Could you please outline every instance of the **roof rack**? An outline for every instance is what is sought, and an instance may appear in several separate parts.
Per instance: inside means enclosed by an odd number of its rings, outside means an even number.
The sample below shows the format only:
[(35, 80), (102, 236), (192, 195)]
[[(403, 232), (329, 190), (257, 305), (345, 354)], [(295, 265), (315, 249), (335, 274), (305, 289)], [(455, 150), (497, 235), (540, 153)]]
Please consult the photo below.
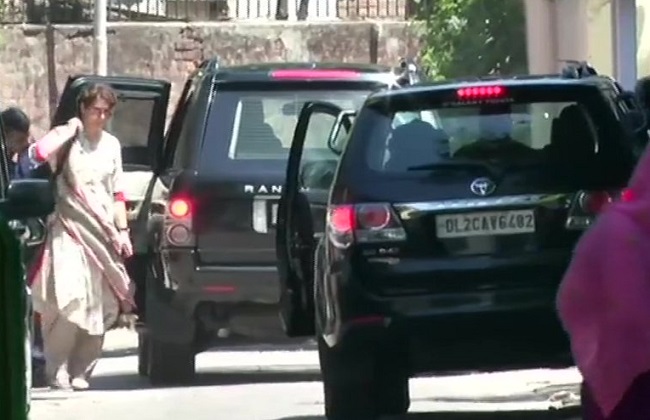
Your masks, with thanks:
[(398, 67), (399, 71), (394, 88), (399, 88), (409, 86), (421, 82), (422, 78), (421, 72), (415, 60), (413, 59), (400, 58), (399, 66)]
[(598, 76), (598, 73), (595, 68), (585, 61), (569, 60), (563, 60), (568, 65), (562, 69), (561, 73), (561, 77), (566, 78), (574, 79), (578, 79), (587, 77)]

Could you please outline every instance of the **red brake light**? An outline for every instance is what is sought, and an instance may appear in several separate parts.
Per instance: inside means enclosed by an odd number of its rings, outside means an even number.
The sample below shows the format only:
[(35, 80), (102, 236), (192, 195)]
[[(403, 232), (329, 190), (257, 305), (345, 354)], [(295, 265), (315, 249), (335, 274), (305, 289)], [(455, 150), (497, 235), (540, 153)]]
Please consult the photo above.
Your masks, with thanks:
[(623, 189), (620, 196), (620, 200), (623, 202), (629, 202), (633, 200), (634, 198), (634, 194), (632, 190), (628, 188), (624, 189)]
[(183, 218), (189, 215), (191, 210), (191, 206), (189, 201), (185, 199), (181, 198), (172, 199), (169, 205), (169, 211), (172, 216), (176, 218)]
[(361, 75), (360, 73), (352, 70), (332, 69), (283, 69), (279, 70), (271, 71), (271, 78), (283, 80), (335, 80), (358, 79)]
[(566, 229), (571, 230), (584, 230), (591, 226), (598, 216), (611, 204), (615, 202), (629, 202), (635, 199), (633, 191), (627, 188), (622, 190), (600, 191), (579, 191), (576, 195), (570, 206), (565, 225)]
[(506, 96), (506, 92), (504, 88), (500, 86), (476, 86), (474, 87), (461, 88), (457, 90), (457, 95), (458, 99), (465, 100), (497, 99)]
[(607, 192), (602, 191), (586, 193), (582, 196), (580, 203), (582, 210), (590, 214), (597, 214), (601, 212), (605, 207), (613, 201), (612, 196)]
[(354, 243), (369, 243), (400, 242), (406, 240), (406, 233), (399, 218), (393, 211), (390, 203), (362, 203), (354, 205), (331, 206), (328, 211), (328, 218), (327, 235), (333, 245), (340, 249), (346, 249)]
[(353, 206), (349, 206), (340, 206), (332, 208), (330, 212), (330, 218), (329, 222), (331, 227), (338, 233), (347, 233), (351, 232), (355, 229), (356, 223), (356, 219), (355, 210)]

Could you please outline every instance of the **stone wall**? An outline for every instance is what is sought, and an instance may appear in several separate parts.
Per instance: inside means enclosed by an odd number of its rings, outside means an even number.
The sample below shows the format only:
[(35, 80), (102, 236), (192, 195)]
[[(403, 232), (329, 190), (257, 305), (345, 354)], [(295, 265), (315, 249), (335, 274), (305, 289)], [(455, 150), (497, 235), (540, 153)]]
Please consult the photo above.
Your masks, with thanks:
[[(109, 25), (109, 74), (139, 76), (167, 79), (173, 82), (172, 108), (187, 75), (204, 58), (218, 56), (225, 65), (255, 62), (290, 61), (335, 61), (394, 64), (402, 57), (418, 55), (420, 41), (416, 29), (412, 24), (400, 22), (254, 23), (122, 23)], [(68, 75), (92, 71), (92, 27), (64, 25), (48, 27), (38, 26), (13, 25), (0, 27), (0, 94), (1, 106), (17, 105), (23, 107), (32, 117), (37, 135), (46, 129)]]

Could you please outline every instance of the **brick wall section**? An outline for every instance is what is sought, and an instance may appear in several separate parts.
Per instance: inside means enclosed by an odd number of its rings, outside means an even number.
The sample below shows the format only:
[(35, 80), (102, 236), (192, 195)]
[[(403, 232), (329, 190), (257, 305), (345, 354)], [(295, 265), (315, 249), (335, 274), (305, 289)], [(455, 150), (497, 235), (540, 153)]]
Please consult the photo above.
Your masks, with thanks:
[[(166, 79), (173, 83), (172, 107), (176, 100), (187, 76), (203, 58), (217, 56), (226, 64), (280, 61), (327, 61), (397, 63), (400, 57), (413, 56), (419, 52), (419, 39), (413, 26), (406, 23), (329, 22), (321, 24), (303, 23), (270, 23), (262, 24), (232, 23), (189, 24), (179, 23), (131, 23), (109, 24), (109, 74), (139, 76)], [(32, 116), (37, 134), (46, 129), (68, 75), (92, 71), (92, 28), (88, 26), (56, 26), (52, 27), (15, 25), (0, 27), (0, 94), (1, 106), (19, 105)]]

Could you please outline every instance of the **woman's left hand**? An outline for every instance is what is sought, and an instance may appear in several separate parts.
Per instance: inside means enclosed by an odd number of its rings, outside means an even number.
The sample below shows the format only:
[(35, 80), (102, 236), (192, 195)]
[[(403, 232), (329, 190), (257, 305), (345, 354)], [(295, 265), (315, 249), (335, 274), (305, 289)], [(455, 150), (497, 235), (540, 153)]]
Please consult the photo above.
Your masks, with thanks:
[(131, 242), (130, 235), (128, 230), (122, 230), (119, 237), (120, 249), (121, 253), (124, 258), (130, 258), (133, 254), (133, 247)]

